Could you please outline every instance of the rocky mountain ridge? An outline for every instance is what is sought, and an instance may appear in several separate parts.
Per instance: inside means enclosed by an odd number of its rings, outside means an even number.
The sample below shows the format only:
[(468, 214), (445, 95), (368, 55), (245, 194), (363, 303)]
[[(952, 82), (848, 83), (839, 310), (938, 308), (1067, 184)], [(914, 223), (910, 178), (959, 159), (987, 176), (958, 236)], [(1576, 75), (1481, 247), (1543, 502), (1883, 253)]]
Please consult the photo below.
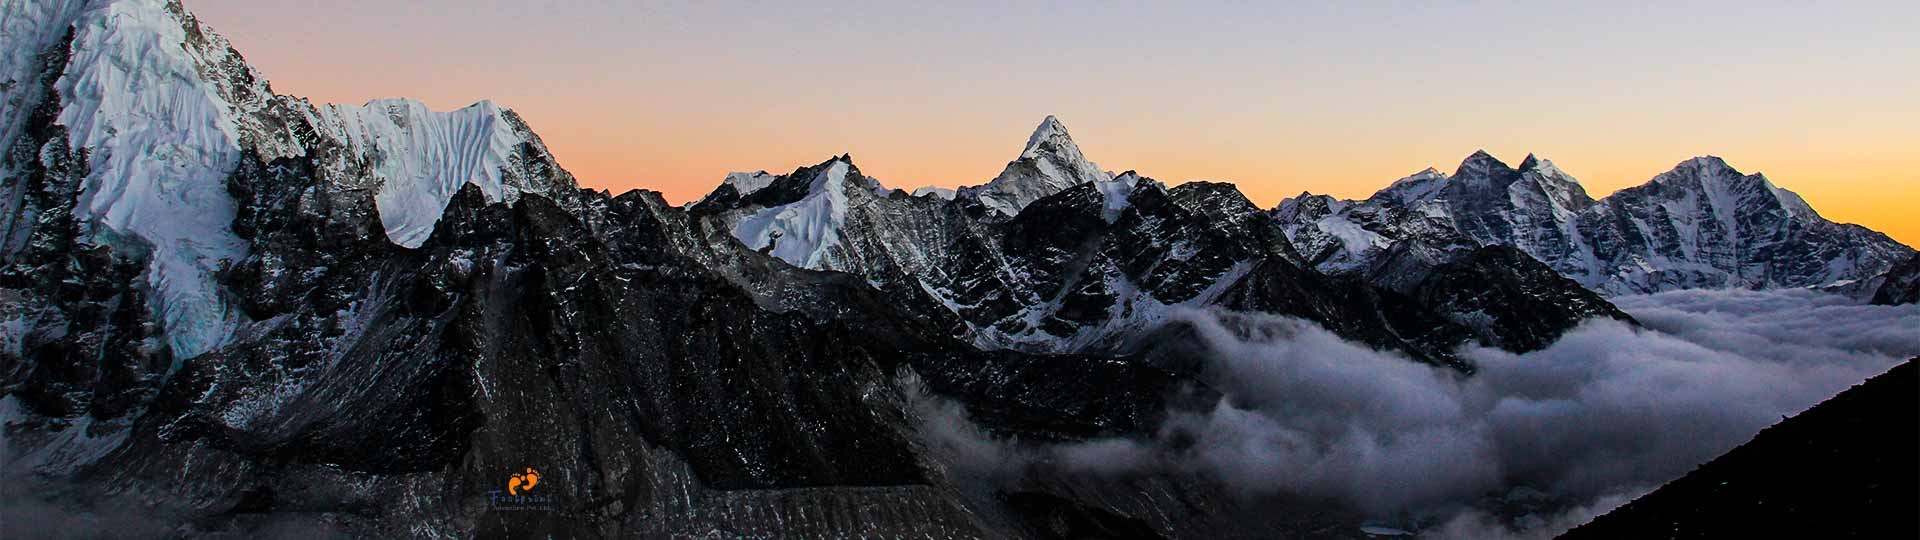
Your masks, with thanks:
[(1761, 174), (1743, 174), (1715, 156), (1693, 158), (1643, 184), (1595, 201), (1573, 178), (1547, 161), (1530, 155), (1515, 169), (1483, 152), (1475, 152), (1450, 177), (1431, 168), (1394, 183), (1365, 200), (1348, 202), (1310, 193), (1285, 200), (1272, 212), (1318, 269), (1345, 274), (1369, 266), (1394, 243), (1407, 240), (1443, 250), (1479, 245), (1514, 246), (1586, 287), (1610, 296), (1693, 288), (1736, 288), (1751, 289), (1819, 287), (1873, 278), (1914, 253), (1913, 249), (1864, 227), (1827, 221), (1793, 192), (1777, 187)]

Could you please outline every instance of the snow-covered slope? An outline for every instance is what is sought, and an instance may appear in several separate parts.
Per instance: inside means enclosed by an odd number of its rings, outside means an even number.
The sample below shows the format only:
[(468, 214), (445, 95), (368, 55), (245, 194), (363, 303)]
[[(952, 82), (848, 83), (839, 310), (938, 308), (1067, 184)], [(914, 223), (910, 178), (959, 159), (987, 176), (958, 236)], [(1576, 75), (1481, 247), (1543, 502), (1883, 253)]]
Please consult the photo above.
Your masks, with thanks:
[(524, 175), (509, 172), (524, 141), (498, 106), (487, 100), (452, 112), (435, 112), (414, 99), (376, 100), (362, 105), (329, 105), (319, 108), (314, 122), (328, 137), (343, 142), (350, 153), (365, 160), (365, 173), (378, 182), (376, 200), (386, 233), (395, 244), (411, 248), (419, 246), (428, 238), (449, 200), (463, 185), (472, 184), (480, 188), (490, 202), (515, 202), (524, 191), (544, 191), (541, 187), (529, 185)]
[(158, 1), (91, 2), (73, 22), (73, 43), (65, 72), (56, 84), (64, 107), (57, 120), (68, 129), (70, 146), (89, 149), (89, 171), (75, 217), (95, 223), (94, 240), (133, 250), (151, 249), (148, 280), (159, 294), (156, 308), (174, 351), (191, 357), (222, 344), (235, 324), (211, 274), (223, 263), (245, 256), (248, 247), (229, 230), (236, 209), (224, 182), (240, 156), (239, 112), (202, 73), (215, 69), (226, 51), (207, 47), (203, 40), (190, 38), (190, 26)]
[(1273, 213), (1284, 225), (1289, 239), (1297, 249), (1320, 269), (1331, 271), (1343, 271), (1355, 269), (1369, 261), (1375, 254), (1391, 245), (1392, 240), (1381, 234), (1367, 229), (1352, 216), (1345, 212), (1354, 203), (1323, 195), (1303, 194), (1283, 200)]
[(1811, 287), (1875, 277), (1914, 252), (1911, 248), (1858, 225), (1834, 223), (1820, 216), (1798, 195), (1778, 187), (1760, 174), (1743, 174), (1718, 157), (1691, 158), (1644, 185), (1625, 189), (1605, 199), (1581, 217), (1580, 230), (1587, 237), (1595, 264), (1594, 274), (1574, 277), (1612, 293), (1649, 292), (1682, 288), (1746, 288)]
[(825, 268), (830, 250), (840, 245), (840, 230), (845, 226), (847, 211), (850, 204), (848, 180), (851, 164), (849, 160), (835, 159), (813, 175), (805, 196), (794, 202), (761, 209), (742, 220), (733, 228), (733, 235), (750, 248), (767, 252), (793, 265), (805, 268)]
[(1757, 175), (1744, 175), (1716, 157), (1693, 158), (1647, 183), (1595, 202), (1575, 179), (1549, 162), (1530, 155), (1515, 169), (1483, 152), (1476, 152), (1450, 177), (1430, 169), (1398, 181), (1363, 201), (1342, 201), (1306, 194), (1283, 202), (1274, 212), (1301, 251), (1323, 271), (1342, 273), (1363, 269), (1396, 241), (1417, 241), (1429, 247), (1514, 246), (1585, 286), (1612, 295), (1690, 288), (1759, 288), (1820, 286), (1875, 276), (1913, 250), (1859, 226), (1837, 224), (1820, 217), (1803, 199)]
[(1009, 163), (1000, 175), (985, 185), (960, 188), (958, 197), (975, 200), (992, 211), (1007, 217), (1015, 216), (1030, 203), (1080, 183), (1113, 181), (1113, 175), (1100, 168), (1085, 157), (1062, 123), (1055, 116), (1047, 116), (1030, 136), (1019, 158)]

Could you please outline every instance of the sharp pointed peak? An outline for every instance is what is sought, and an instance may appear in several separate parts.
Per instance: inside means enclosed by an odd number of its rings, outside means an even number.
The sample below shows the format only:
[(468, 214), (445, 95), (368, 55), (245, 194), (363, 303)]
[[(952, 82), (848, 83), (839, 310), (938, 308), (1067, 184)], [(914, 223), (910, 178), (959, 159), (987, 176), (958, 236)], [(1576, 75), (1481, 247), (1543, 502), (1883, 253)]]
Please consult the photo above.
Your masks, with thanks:
[(1045, 144), (1051, 141), (1055, 146), (1066, 147), (1071, 147), (1075, 146), (1070, 134), (1062, 122), (1055, 115), (1047, 115), (1034, 130), (1030, 136), (1022, 153), (1022, 157), (1031, 157), (1040, 152)]
[(1035, 131), (1060, 130), (1064, 131), (1064, 124), (1059, 120), (1057, 116), (1049, 114), (1045, 116), (1037, 127)]
[(1454, 176), (1467, 176), (1468, 173), (1477, 171), (1486, 172), (1496, 169), (1502, 169), (1513, 170), (1508, 165), (1483, 149), (1479, 149), (1467, 156), (1461, 163)]
[(1542, 175), (1576, 181), (1568, 174), (1556, 166), (1551, 160), (1539, 157), (1535, 154), (1529, 153), (1516, 170), (1523, 172), (1536, 172)]

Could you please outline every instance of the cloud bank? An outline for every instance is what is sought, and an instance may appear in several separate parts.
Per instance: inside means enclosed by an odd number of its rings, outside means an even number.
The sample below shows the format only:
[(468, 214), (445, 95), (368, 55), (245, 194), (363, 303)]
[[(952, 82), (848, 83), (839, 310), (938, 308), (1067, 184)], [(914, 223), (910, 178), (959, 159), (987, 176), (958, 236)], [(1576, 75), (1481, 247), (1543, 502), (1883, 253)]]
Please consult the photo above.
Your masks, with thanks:
[[(1282, 492), (1339, 499), (1381, 516), (1421, 515), (1427, 537), (1547, 537), (1586, 521), (1738, 445), (1785, 416), (1795, 414), (1920, 352), (1920, 306), (1864, 306), (1841, 297), (1808, 291), (1685, 291), (1615, 299), (1615, 303), (1644, 323), (1644, 330), (1607, 320), (1589, 321), (1546, 349), (1521, 355), (1478, 346), (1462, 351), (1481, 368), (1470, 378), (1347, 341), (1309, 322), (1277, 316), (1197, 310), (1180, 314), (1211, 351), (1205, 379), (1227, 396), (1212, 411), (1173, 414), (1152, 440), (1101, 440), (1049, 447), (1012, 449), (969, 428), (945, 428), (962, 449), (954, 460), (985, 464), (1003, 478), (1032, 460), (1048, 460), (1093, 474), (1161, 469), (1209, 475), (1232, 489), (1252, 494)], [(1553, 515), (1501, 519), (1473, 507), (1477, 501), (1512, 493), (1539, 493), (1565, 504)], [(948, 408), (941, 423), (965, 426), (964, 412)]]

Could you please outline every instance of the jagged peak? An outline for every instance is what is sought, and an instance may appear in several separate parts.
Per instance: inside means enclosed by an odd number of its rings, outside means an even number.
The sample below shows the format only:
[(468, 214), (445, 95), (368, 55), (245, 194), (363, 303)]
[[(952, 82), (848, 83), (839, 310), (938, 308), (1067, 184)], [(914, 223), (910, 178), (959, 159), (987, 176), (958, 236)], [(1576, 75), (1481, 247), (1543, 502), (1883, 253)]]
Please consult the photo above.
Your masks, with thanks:
[(771, 184), (778, 177), (763, 170), (751, 172), (729, 172), (721, 183), (733, 186), (737, 193), (742, 196), (750, 194)]
[(1060, 150), (1071, 150), (1075, 155), (1079, 154), (1077, 146), (1073, 141), (1065, 126), (1053, 115), (1047, 115), (1031, 134), (1021, 155), (1022, 158), (1034, 158), (1044, 151), (1047, 143), (1051, 142), (1053, 147)]
[(960, 196), (978, 201), (1003, 216), (1015, 216), (1029, 203), (1078, 184), (1112, 182), (1115, 175), (1100, 168), (1085, 157), (1058, 118), (1049, 115), (1034, 131), (1020, 157), (1009, 163), (1002, 173), (986, 184), (960, 189)]
[(911, 196), (920, 197), (931, 196), (946, 200), (953, 200), (956, 195), (956, 189), (930, 185), (915, 189), (911, 192)]
[(1282, 199), (1270, 212), (1282, 222), (1293, 222), (1302, 219), (1303, 213), (1310, 215), (1312, 219), (1316, 219), (1327, 213), (1337, 212), (1345, 208), (1344, 202), (1330, 195), (1312, 193), (1308, 191), (1302, 191), (1299, 195)]
[(832, 189), (833, 190), (843, 189), (848, 177), (853, 174), (857, 174), (857, 169), (853, 166), (850, 156), (843, 155), (832, 158), (818, 166), (808, 191), (816, 193)]
[(1570, 183), (1578, 183), (1577, 179), (1558, 167), (1550, 160), (1537, 157), (1534, 153), (1529, 153), (1516, 170), (1523, 173), (1532, 172), (1544, 178)]
[(1704, 155), (1687, 159), (1677, 164), (1670, 170), (1654, 177), (1647, 185), (1661, 185), (1672, 189), (1693, 190), (1710, 193), (1747, 189), (1742, 185), (1756, 185), (1770, 196), (1791, 215), (1821, 219), (1818, 213), (1796, 193), (1773, 184), (1763, 173), (1746, 174), (1738, 170), (1721, 157), (1710, 155)]
[(1465, 158), (1461, 163), (1453, 176), (1457, 178), (1483, 177), (1496, 171), (1512, 171), (1512, 168), (1483, 149), (1474, 152)]

